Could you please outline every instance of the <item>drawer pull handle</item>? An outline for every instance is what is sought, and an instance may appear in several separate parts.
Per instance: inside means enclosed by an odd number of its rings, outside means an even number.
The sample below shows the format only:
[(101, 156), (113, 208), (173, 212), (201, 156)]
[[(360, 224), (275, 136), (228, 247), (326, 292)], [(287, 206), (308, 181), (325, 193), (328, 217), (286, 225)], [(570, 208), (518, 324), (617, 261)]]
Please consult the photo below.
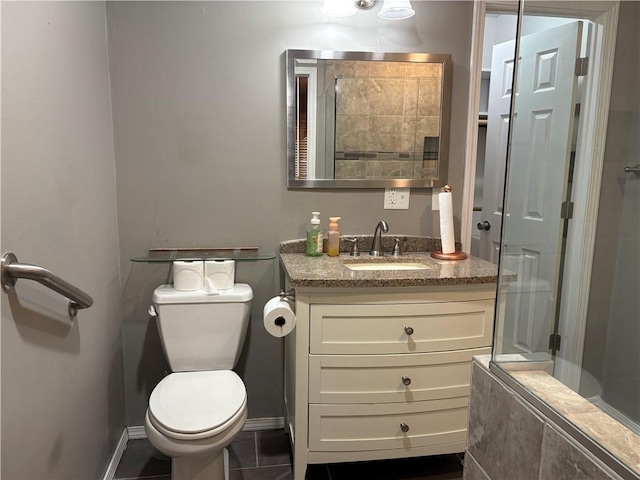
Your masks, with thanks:
[(409, 426), (405, 423), (401, 423), (400, 426), (401, 430), (403, 433), (407, 433), (409, 430)]
[(411, 379), (409, 377), (405, 376), (402, 377), (402, 382), (405, 386), (409, 386), (411, 383)]
[(409, 326), (405, 326), (404, 329), (405, 333), (409, 336), (410, 336), (414, 333), (414, 329), (413, 328)]

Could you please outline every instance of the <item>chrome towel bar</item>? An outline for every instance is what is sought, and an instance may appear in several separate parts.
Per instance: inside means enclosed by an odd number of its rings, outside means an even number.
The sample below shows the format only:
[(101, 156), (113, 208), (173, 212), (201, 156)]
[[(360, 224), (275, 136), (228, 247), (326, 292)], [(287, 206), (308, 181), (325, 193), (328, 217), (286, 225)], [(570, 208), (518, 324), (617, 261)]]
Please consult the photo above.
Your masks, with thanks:
[(92, 297), (76, 287), (57, 276), (45, 268), (35, 265), (19, 263), (17, 257), (12, 253), (7, 253), (2, 256), (0, 263), (1, 284), (4, 291), (9, 292), (14, 286), (19, 278), (34, 280), (47, 287), (66, 297), (70, 300), (68, 308), (69, 314), (72, 318), (76, 316), (79, 309), (89, 308), (93, 303)]

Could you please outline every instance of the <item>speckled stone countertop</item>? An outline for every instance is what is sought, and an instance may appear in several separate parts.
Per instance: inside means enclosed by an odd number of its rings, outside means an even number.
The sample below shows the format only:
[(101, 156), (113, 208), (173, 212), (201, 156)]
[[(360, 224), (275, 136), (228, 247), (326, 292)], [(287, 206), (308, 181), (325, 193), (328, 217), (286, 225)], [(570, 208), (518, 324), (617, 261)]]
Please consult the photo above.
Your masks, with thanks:
[[(431, 257), (429, 252), (441, 248), (439, 239), (411, 236), (383, 236), (382, 244), (385, 257), (369, 257), (368, 252), (371, 245), (371, 236), (352, 236), (346, 238), (357, 238), (361, 256), (352, 258), (349, 254), (351, 243), (341, 238), (340, 253), (339, 257), (330, 257), (325, 254), (321, 257), (309, 257), (304, 254), (305, 239), (283, 242), (280, 246), (280, 260), (292, 287), (345, 287), (352, 288), (375, 287), (405, 287), (489, 284), (497, 282), (497, 266), (469, 254), (468, 259), (457, 261), (439, 260)], [(357, 271), (349, 269), (345, 264), (354, 263), (376, 263), (385, 262), (422, 263), (432, 268), (417, 270), (381, 270)], [(390, 252), (395, 238), (401, 238), (402, 253), (401, 257), (391, 257)]]

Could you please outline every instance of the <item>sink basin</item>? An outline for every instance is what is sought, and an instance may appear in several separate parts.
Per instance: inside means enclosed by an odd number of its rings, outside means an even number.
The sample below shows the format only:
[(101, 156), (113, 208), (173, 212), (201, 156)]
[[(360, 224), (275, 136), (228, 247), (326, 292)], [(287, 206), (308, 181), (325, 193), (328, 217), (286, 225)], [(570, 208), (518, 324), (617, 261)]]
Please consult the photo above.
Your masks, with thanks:
[(386, 271), (393, 270), (426, 270), (435, 268), (436, 266), (416, 261), (406, 262), (382, 262), (356, 263), (345, 263), (345, 266), (350, 269), (356, 271), (373, 271), (382, 270)]

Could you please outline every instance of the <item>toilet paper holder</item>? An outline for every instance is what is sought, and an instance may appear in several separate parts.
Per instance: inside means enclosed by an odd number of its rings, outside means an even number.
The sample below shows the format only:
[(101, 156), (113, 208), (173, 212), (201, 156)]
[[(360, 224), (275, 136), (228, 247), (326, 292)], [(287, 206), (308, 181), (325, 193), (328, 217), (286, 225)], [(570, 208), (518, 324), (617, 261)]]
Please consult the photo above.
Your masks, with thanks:
[(292, 288), (287, 291), (281, 290), (279, 295), (280, 299), (295, 302), (295, 289)]

